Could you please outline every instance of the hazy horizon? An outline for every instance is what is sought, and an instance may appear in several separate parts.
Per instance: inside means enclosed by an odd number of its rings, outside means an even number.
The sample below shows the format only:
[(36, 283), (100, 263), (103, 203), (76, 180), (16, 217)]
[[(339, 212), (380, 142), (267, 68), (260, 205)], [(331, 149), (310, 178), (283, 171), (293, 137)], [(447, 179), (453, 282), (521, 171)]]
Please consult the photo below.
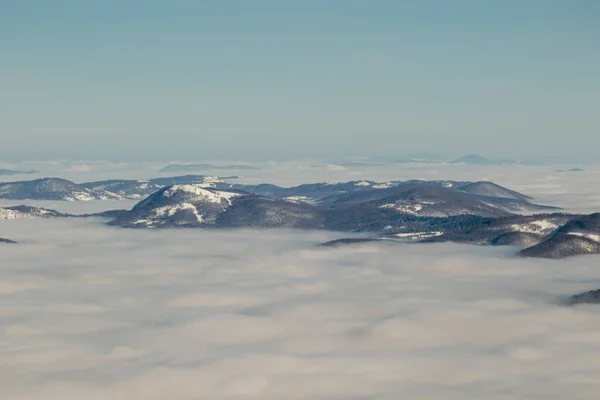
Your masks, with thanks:
[(600, 90), (600, 55), (598, 51), (600, 3), (581, 0), (569, 2), (545, 1), (486, 3), (470, 0), (455, 2), (432, 0), (415, 2), (379, 1), (306, 1), (302, 2), (254, 1), (195, 2), (191, 0), (110, 2), (65, 0), (39, 1), (5, 2), (0, 6), (0, 87), (0, 131), (4, 140), (0, 160), (58, 158), (134, 160), (226, 158), (261, 160), (311, 157), (342, 158), (365, 156), (388, 156), (418, 152), (477, 153), (492, 157), (516, 157), (571, 153), (600, 146), (598, 103)]
[(204, 163), (218, 165), (240, 164), (259, 165), (298, 162), (328, 163), (334, 165), (340, 165), (348, 163), (366, 163), (381, 164), (433, 162), (446, 163), (459, 162), (461, 158), (480, 157), (492, 162), (511, 162), (535, 165), (557, 166), (576, 164), (595, 164), (600, 163), (600, 153), (594, 152), (576, 152), (560, 154), (528, 155), (514, 156), (503, 154), (492, 156), (486, 153), (464, 153), (456, 152), (436, 153), (422, 151), (424, 152), (395, 153), (380, 155), (366, 154), (339, 156), (326, 156), (314, 154), (299, 155), (295, 157), (273, 154), (273, 157), (246, 155), (248, 156), (235, 158), (226, 155), (220, 156), (212, 155), (204, 157), (197, 156), (179, 157), (170, 153), (154, 157), (148, 156), (144, 158), (134, 159), (124, 156), (106, 154), (98, 157), (81, 157), (76, 153), (72, 153), (70, 157), (56, 157), (48, 156), (30, 157), (17, 155), (0, 157), (0, 169), (39, 163), (110, 163), (138, 164), (152, 163), (168, 165), (175, 164), (188, 165)]

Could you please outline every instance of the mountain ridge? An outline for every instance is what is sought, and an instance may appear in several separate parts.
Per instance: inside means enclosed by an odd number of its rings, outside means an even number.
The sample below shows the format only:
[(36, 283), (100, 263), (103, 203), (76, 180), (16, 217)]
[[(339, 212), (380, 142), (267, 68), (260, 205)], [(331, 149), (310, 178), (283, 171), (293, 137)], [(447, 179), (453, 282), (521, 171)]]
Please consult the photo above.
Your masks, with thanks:
[(36, 170), (20, 170), (4, 169), (0, 169), (0, 176), (5, 175), (11, 175), (30, 174), (35, 174), (40, 172)]
[[(457, 181), (427, 181), (419, 180), (380, 182), (362, 180), (346, 182), (305, 184), (286, 188), (270, 184), (249, 185), (229, 183), (214, 177), (189, 175), (148, 181), (110, 180), (79, 184), (56, 178), (0, 184), (0, 197), (6, 196), (6, 188), (17, 188), (12, 193), (18, 198), (24, 197), (30, 188), (41, 199), (67, 198), (85, 200), (90, 197), (118, 199), (139, 194), (140, 190), (151, 192), (130, 210), (111, 210), (97, 214), (69, 215), (46, 209), (27, 206), (0, 207), (0, 219), (79, 217), (100, 217), (109, 219), (108, 224), (127, 228), (172, 228), (176, 227), (231, 228), (285, 228), (316, 229), (369, 234), (367, 238), (356, 238), (338, 243), (354, 243), (361, 240), (416, 241), (424, 243), (451, 242), (498, 246), (509, 245), (523, 247), (519, 255), (532, 257), (561, 258), (576, 255), (600, 253), (600, 214), (581, 215), (556, 212), (557, 207), (534, 204), (531, 197), (488, 181), (467, 182)], [(184, 182), (161, 187), (161, 183)]]

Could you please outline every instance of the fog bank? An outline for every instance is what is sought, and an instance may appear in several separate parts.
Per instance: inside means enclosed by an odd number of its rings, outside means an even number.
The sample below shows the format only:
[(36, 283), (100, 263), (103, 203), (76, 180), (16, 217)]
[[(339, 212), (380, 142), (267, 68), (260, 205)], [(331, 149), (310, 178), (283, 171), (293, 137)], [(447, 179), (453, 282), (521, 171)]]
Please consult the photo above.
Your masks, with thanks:
[(600, 286), (596, 257), (575, 258), (567, 261), (525, 260), (512, 257), (515, 249), (485, 248), (447, 244), (427, 245), (398, 245), (372, 244), (327, 250), (314, 245), (336, 237), (327, 232), (169, 230), (147, 231), (116, 229), (85, 220), (28, 221), (0, 221), (3, 234), (22, 243), (0, 248), (0, 397), (13, 400), (70, 399), (113, 400), (170, 399), (461, 399), (590, 399), (600, 390), (600, 361), (596, 355), (600, 342), (600, 309), (592, 306), (565, 307), (559, 304), (561, 296)]

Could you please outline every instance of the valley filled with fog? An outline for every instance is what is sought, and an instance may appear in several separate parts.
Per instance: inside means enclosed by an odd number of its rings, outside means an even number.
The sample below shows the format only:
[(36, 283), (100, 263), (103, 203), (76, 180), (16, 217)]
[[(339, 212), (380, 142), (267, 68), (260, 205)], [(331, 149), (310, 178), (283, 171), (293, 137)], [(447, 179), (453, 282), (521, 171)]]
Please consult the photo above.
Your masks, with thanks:
[[(528, 399), (589, 399), (600, 391), (600, 361), (595, 353), (600, 347), (600, 307), (593, 305), (566, 306), (564, 301), (573, 294), (600, 287), (599, 255), (556, 260), (520, 258), (512, 247), (477, 246), (448, 243), (367, 243), (327, 249), (319, 244), (350, 235), (335, 232), (281, 229), (171, 229), (141, 230), (107, 226), (102, 218), (0, 220), (0, 234), (19, 243), (0, 247), (0, 398), (22, 400), (61, 399), (119, 400), (257, 399)], [(397, 164), (363, 167), (293, 162), (256, 165), (262, 169), (239, 171), (237, 182), (247, 184), (268, 182), (287, 187), (308, 182), (361, 180), (489, 180), (534, 197), (536, 202), (564, 208), (568, 212), (590, 213), (600, 210), (600, 166), (590, 165), (580, 172), (556, 172), (564, 166)], [(43, 176), (57, 176), (78, 182), (115, 178), (142, 179), (165, 176), (156, 164), (65, 163), (31, 165)], [(71, 213), (91, 213), (135, 206), (135, 200), (47, 201), (3, 199), (0, 207), (26, 204)], [(236, 171), (215, 171), (214, 175), (238, 175)]]

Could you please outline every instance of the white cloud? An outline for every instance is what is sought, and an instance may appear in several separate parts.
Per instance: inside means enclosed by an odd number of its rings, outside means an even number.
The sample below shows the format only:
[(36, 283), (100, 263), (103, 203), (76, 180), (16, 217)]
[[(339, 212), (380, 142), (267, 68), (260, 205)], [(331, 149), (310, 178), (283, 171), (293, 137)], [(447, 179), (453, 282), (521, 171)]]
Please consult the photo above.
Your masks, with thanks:
[(0, 247), (0, 398), (13, 400), (82, 399), (100, 400), (280, 399), (514, 399), (518, 398), (587, 399), (598, 394), (600, 308), (591, 306), (567, 307), (558, 304), (562, 295), (600, 287), (595, 256), (561, 261), (514, 259), (512, 249), (449, 245), (366, 245), (356, 248), (325, 249), (313, 246), (336, 235), (322, 232), (169, 230), (145, 231), (110, 228), (93, 221), (72, 220), (1, 221), (2, 234), (23, 243)]

